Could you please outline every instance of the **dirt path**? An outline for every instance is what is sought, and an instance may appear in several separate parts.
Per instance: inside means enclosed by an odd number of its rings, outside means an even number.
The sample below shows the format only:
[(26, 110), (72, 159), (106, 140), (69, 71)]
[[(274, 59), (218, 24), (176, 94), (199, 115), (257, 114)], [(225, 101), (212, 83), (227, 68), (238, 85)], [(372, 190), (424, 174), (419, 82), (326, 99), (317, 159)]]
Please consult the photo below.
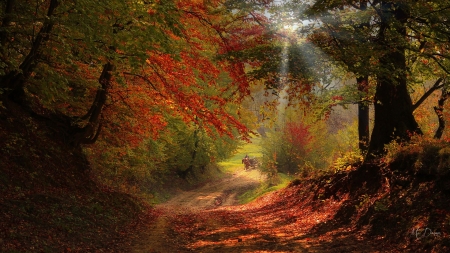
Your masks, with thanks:
[(198, 211), (200, 210), (216, 208), (220, 206), (224, 206), (239, 205), (237, 198), (240, 194), (257, 187), (262, 181), (263, 177), (258, 170), (250, 170), (246, 171), (242, 170), (237, 170), (239, 171), (231, 175), (228, 175), (224, 178), (214, 182), (210, 182), (198, 189), (191, 191), (181, 192), (167, 202), (159, 205), (157, 207), (168, 209), (177, 210), (182, 212), (189, 211)]
[[(246, 171), (242, 169), (231, 175), (227, 175), (222, 179), (208, 183), (202, 187), (195, 190), (181, 192), (167, 202), (156, 206), (157, 213), (159, 214), (156, 220), (152, 221), (136, 241), (137, 242), (133, 247), (132, 252), (143, 253), (147, 253), (152, 252), (156, 253), (175, 252), (183, 252), (175, 245), (186, 244), (186, 242), (180, 242), (178, 237), (174, 236), (173, 229), (176, 224), (173, 224), (183, 216), (187, 216), (199, 213), (199, 212), (211, 210), (226, 206), (239, 205), (237, 197), (243, 193), (259, 186), (265, 177), (257, 170), (250, 170)], [(208, 222), (210, 227), (216, 227), (221, 225), (211, 220)]]
[[(182, 253), (186, 252), (215, 253), (241, 252), (252, 253), (273, 253), (302, 252), (306, 253), (341, 252), (362, 252), (366, 253), (397, 252), (402, 251), (379, 250), (380, 246), (371, 241), (364, 240), (363, 234), (350, 224), (340, 222), (341, 211), (346, 209), (346, 195), (339, 200), (332, 198), (324, 200), (316, 200), (313, 193), (317, 190), (316, 184), (306, 185), (295, 185), (279, 191), (267, 194), (248, 204), (242, 205), (237, 204), (236, 196), (242, 192), (258, 185), (261, 179), (259, 172), (255, 171), (240, 171), (235, 174), (204, 186), (194, 191), (182, 192), (170, 201), (164, 204), (158, 205), (144, 225), (134, 232), (138, 235), (127, 252), (152, 253)], [(222, 200), (221, 205), (216, 205), (215, 201), (219, 196)]]

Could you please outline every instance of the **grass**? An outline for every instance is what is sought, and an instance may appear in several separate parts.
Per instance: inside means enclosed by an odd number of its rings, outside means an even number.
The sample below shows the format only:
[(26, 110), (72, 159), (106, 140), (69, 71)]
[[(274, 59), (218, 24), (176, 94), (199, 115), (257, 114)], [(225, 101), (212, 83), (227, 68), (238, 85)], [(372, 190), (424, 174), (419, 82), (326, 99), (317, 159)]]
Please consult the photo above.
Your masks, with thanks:
[[(251, 143), (246, 143), (241, 147), (237, 150), (236, 154), (227, 160), (218, 164), (225, 173), (233, 173), (243, 168), (242, 159), (246, 154), (251, 157), (262, 157), (261, 141), (261, 137), (255, 137), (251, 139)], [(240, 203), (244, 204), (250, 202), (263, 195), (269, 192), (278, 190), (283, 188), (287, 186), (292, 179), (293, 178), (283, 173), (279, 173), (279, 178), (278, 183), (274, 185), (267, 181), (262, 182), (258, 188), (250, 190), (244, 193), (238, 197)]]
[(219, 163), (219, 165), (224, 172), (232, 173), (239, 169), (242, 169), (243, 165), (242, 164), (242, 160), (246, 154), (251, 157), (262, 157), (262, 152), (260, 144), (261, 140), (261, 137), (256, 137), (252, 138), (250, 143), (246, 143), (244, 144), (237, 150), (235, 155), (225, 161)]
[(257, 188), (246, 192), (238, 197), (239, 202), (242, 204), (248, 203), (267, 193), (285, 188), (291, 181), (292, 177), (282, 173), (278, 173), (279, 177), (278, 183), (274, 185), (269, 183), (268, 181), (267, 181), (263, 183)]

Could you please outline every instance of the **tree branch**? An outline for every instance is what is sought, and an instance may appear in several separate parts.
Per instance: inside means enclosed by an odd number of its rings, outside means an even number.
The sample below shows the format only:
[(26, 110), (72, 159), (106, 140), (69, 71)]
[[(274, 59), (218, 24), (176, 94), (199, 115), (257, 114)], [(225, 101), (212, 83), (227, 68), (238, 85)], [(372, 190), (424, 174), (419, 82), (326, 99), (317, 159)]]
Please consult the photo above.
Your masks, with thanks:
[[(23, 94), (23, 89), (24, 81), (30, 76), (34, 69), (37, 64), (37, 60), (40, 55), (41, 47), (44, 42), (48, 40), (51, 31), (53, 27), (53, 23), (51, 19), (58, 4), (58, 0), (51, 0), (49, 6), (47, 10), (47, 19), (44, 23), (33, 42), (31, 46), (30, 50), (20, 65), (19, 64), (18, 70), (13, 70), (0, 77), (0, 85), (5, 88), (9, 90), (6, 94), (12, 96), (18, 103), (21, 99), (20, 98)], [(7, 4), (13, 5), (13, 0), (9, 0)]]
[(50, 20), (55, 10), (58, 5), (58, 0), (51, 0), (47, 13), (48, 20), (44, 24), (37, 35), (33, 43), (30, 51), (21, 64), (20, 63), (19, 69), (22, 70), (22, 74), (26, 79), (30, 75), (34, 68), (35, 64), (34, 64), (39, 55), (39, 50), (43, 43), (48, 40), (51, 31), (53, 27), (53, 21)]
[(147, 83), (156, 91), (164, 98), (167, 99), (167, 97), (162, 94), (153, 83), (144, 76), (139, 74), (135, 74), (130, 72), (123, 72), (124, 75), (128, 75), (137, 77), (141, 79)]
[(430, 57), (440, 66), (442, 70), (448, 74), (450, 74), (450, 72), (444, 67), (446, 66), (443, 66), (435, 56), (431, 55)]
[[(73, 133), (71, 140), (72, 145), (76, 146), (80, 144), (91, 144), (95, 142), (98, 137), (99, 133), (100, 135), (101, 125), (100, 118), (102, 111), (104, 104), (105, 106), (108, 89), (109, 89), (112, 76), (111, 72), (115, 66), (108, 62), (104, 65), (103, 70), (98, 80), (102, 87), (97, 91), (96, 97), (89, 111), (85, 116), (81, 117), (81, 119), (85, 119), (89, 118), (88, 122), (83, 128), (75, 127), (75, 129), (72, 129)], [(94, 128), (97, 124), (98, 126), (95, 131)]]
[(438, 89), (443, 87), (444, 85), (442, 84), (441, 86), (440, 84), (443, 80), (443, 78), (438, 78), (440, 79), (437, 79), (433, 86), (426, 92), (425, 92), (419, 100), (412, 106), (412, 110), (414, 111), (429, 97), (432, 93)]

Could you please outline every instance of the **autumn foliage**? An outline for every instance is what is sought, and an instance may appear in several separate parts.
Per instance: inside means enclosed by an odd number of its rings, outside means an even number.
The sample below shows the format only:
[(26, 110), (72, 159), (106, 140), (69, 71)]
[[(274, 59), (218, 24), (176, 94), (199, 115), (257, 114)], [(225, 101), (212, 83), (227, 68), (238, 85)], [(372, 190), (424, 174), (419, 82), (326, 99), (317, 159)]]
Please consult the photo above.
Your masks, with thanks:
[(309, 126), (307, 126), (301, 123), (295, 122), (287, 122), (284, 131), (288, 141), (298, 153), (303, 153), (307, 152), (312, 148), (307, 146), (310, 142), (312, 138), (309, 131)]
[[(230, 55), (255, 45), (255, 39), (263, 35), (264, 29), (256, 21), (265, 22), (264, 16), (246, 17), (239, 15), (233, 16), (220, 1), (176, 1), (171, 5), (153, 5), (145, 16), (154, 21), (156, 32), (161, 31), (166, 35), (153, 43), (143, 42), (138, 39), (119, 42), (113, 53), (116, 57), (111, 85), (107, 91), (108, 101), (103, 109), (101, 120), (102, 127), (100, 136), (96, 143), (85, 148), (95, 168), (95, 177), (111, 186), (117, 187), (122, 190), (134, 192), (139, 191), (149, 192), (147, 184), (158, 185), (168, 177), (179, 176), (184, 178), (188, 175), (203, 174), (208, 165), (227, 157), (236, 146), (239, 140), (248, 138), (249, 129), (240, 115), (243, 108), (239, 105), (244, 97), (250, 93), (250, 84), (245, 72), (245, 63), (231, 60)], [(86, 99), (75, 105), (84, 106), (92, 100), (96, 90), (95, 86), (90, 88)], [(90, 67), (81, 63), (83, 75), (95, 80)], [(101, 14), (103, 22), (120, 13), (112, 13), (108, 11)], [(124, 37), (129, 31), (125, 25), (116, 32)], [(143, 43), (143, 48), (136, 51), (137, 43)], [(139, 53), (137, 57), (129, 56), (135, 52)], [(162, 18), (165, 22), (155, 22)], [(75, 108), (73, 103), (67, 108)]]
[(310, 132), (310, 127), (301, 122), (287, 122), (280, 131), (272, 133), (269, 138), (265, 139), (263, 144), (264, 162), (268, 169), (275, 167), (278, 172), (294, 174), (300, 172), (308, 159), (312, 149), (311, 145), (313, 138)]

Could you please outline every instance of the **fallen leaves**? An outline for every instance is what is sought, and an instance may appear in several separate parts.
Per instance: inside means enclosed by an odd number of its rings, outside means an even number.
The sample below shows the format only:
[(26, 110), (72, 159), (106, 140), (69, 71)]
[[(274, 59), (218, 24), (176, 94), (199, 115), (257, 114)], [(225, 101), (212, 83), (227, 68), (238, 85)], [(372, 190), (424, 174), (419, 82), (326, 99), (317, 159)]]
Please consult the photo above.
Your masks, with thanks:
[[(307, 189), (298, 186), (269, 194), (249, 204), (240, 206), (228, 206), (207, 210), (186, 212), (181, 214), (172, 213), (165, 208), (167, 222), (170, 232), (172, 248), (176, 242), (176, 248), (182, 251), (211, 252), (218, 250), (222, 252), (242, 252), (245, 248), (245, 252), (293, 252), (306, 247), (310, 244), (316, 246), (323, 242), (332, 242), (336, 234), (332, 233), (316, 235), (311, 234), (317, 227), (331, 219), (339, 209), (339, 205), (346, 199), (342, 198), (340, 202), (330, 200), (317, 202), (313, 200), (312, 195), (306, 195)], [(347, 239), (357, 243), (356, 238)], [(299, 199), (299, 195), (304, 197)]]

